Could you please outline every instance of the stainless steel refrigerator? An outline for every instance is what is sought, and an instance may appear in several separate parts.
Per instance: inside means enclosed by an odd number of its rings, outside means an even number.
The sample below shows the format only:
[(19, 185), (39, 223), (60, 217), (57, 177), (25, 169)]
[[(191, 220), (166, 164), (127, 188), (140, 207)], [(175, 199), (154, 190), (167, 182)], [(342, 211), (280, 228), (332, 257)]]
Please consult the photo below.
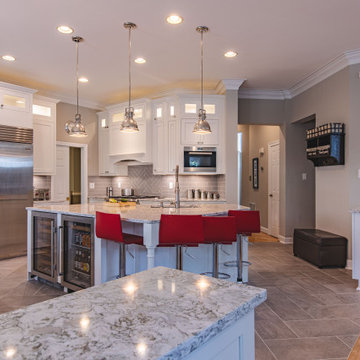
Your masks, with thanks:
[(4, 259), (22, 255), (26, 255), (27, 243), (27, 218), (25, 208), (33, 205), (33, 130), (0, 125), (0, 259)]

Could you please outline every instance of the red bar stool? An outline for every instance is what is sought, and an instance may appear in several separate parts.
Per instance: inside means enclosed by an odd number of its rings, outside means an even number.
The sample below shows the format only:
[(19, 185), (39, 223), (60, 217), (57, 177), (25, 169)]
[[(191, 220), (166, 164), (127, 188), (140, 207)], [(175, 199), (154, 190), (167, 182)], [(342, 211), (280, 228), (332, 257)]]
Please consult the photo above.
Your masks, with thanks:
[(242, 264), (250, 265), (250, 262), (246, 261), (243, 261), (242, 250), (242, 240), (248, 241), (247, 237), (254, 233), (260, 233), (260, 215), (259, 211), (230, 210), (228, 213), (229, 216), (234, 216), (236, 221), (237, 243), (237, 260), (232, 262), (227, 262), (223, 264), (226, 266), (237, 266), (238, 270), (238, 276), (237, 281), (242, 281)]
[(119, 274), (117, 278), (126, 276), (125, 269), (126, 271), (126, 245), (130, 244), (134, 244), (143, 245), (143, 237), (135, 235), (127, 234), (123, 234), (122, 231), (121, 218), (120, 214), (112, 214), (100, 212), (96, 212), (96, 236), (103, 239), (118, 242), (120, 246), (119, 269)]
[(159, 246), (169, 247), (174, 246), (176, 247), (176, 269), (183, 270), (183, 252), (182, 250), (184, 246), (197, 246), (202, 243), (204, 243), (203, 220), (201, 215), (168, 215), (162, 214), (160, 219), (159, 240)]
[(230, 278), (230, 275), (225, 273), (220, 273), (218, 269), (218, 249), (219, 245), (224, 244), (231, 244), (237, 240), (236, 223), (235, 217), (231, 216), (203, 216), (204, 233), (205, 243), (212, 244), (213, 246), (213, 272), (207, 272), (200, 274), (205, 275), (212, 274), (213, 277), (217, 278), (226, 279)]

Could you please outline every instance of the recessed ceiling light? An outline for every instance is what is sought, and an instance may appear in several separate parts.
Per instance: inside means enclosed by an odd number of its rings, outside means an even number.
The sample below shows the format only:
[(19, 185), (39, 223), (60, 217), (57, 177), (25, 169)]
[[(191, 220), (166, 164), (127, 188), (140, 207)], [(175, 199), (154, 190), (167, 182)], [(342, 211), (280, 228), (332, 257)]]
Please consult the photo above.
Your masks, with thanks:
[(10, 61), (15, 61), (15, 57), (14, 57), (10, 55), (3, 55), (2, 58), (3, 60)]
[(225, 57), (230, 58), (236, 57), (238, 54), (238, 53), (232, 50), (227, 51), (224, 55)]
[(142, 58), (143, 57), (139, 57), (135, 59), (134, 62), (138, 64), (142, 64), (146, 63), (146, 59)]
[(183, 18), (181, 16), (177, 15), (169, 15), (166, 19), (166, 21), (170, 24), (176, 25), (181, 23), (183, 22)]
[(82, 83), (87, 83), (89, 80), (85, 77), (81, 77), (77, 80)]
[(61, 25), (57, 27), (57, 30), (62, 33), (65, 34), (69, 34), (73, 33), (74, 30), (70, 27), (66, 25)]

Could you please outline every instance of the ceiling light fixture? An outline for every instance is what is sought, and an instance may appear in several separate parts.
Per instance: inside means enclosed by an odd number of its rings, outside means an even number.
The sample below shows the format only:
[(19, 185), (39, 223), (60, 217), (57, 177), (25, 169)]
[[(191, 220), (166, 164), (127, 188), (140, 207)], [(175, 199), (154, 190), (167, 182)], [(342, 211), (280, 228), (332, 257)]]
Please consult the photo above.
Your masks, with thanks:
[(143, 57), (139, 57), (135, 59), (134, 62), (138, 64), (142, 64), (146, 63), (146, 59), (142, 58)]
[(14, 56), (8, 55), (4, 55), (3, 54), (2, 59), (6, 61), (10, 61), (11, 62), (16, 60)]
[(201, 34), (200, 51), (201, 49), (201, 64), (200, 68), (201, 76), (201, 98), (200, 107), (198, 115), (198, 120), (195, 124), (194, 128), (193, 129), (193, 133), (200, 134), (209, 134), (212, 132), (209, 124), (207, 120), (206, 119), (206, 110), (204, 109), (203, 92), (204, 74), (203, 57), (203, 34), (209, 30), (209, 28), (205, 26), (198, 26), (195, 30)]
[(66, 25), (61, 25), (57, 27), (57, 30), (61, 33), (65, 34), (69, 34), (73, 33), (74, 30), (70, 27)]
[(79, 79), (78, 74), (79, 52), (79, 43), (84, 39), (79, 36), (75, 36), (71, 38), (76, 44), (76, 108), (75, 121), (71, 121), (66, 123), (65, 126), (65, 130), (68, 135), (75, 137), (83, 137), (87, 136), (86, 129), (85, 131), (85, 127), (81, 122), (81, 115), (79, 112)]
[(137, 28), (136, 24), (129, 22), (124, 23), (124, 28), (129, 31), (128, 36), (128, 55), (129, 89), (129, 93), (128, 106), (125, 110), (125, 117), (120, 126), (120, 131), (126, 133), (133, 133), (139, 131), (138, 125), (134, 119), (134, 109), (131, 105), (131, 30)]
[(225, 57), (230, 58), (236, 57), (238, 54), (238, 53), (232, 50), (230, 50), (225, 53), (224, 54)]
[(175, 25), (179, 24), (183, 22), (183, 18), (181, 16), (173, 14), (173, 15), (168, 16), (166, 19), (166, 21), (170, 24)]
[(85, 77), (81, 77), (77, 80), (82, 83), (87, 83), (89, 81), (88, 78)]

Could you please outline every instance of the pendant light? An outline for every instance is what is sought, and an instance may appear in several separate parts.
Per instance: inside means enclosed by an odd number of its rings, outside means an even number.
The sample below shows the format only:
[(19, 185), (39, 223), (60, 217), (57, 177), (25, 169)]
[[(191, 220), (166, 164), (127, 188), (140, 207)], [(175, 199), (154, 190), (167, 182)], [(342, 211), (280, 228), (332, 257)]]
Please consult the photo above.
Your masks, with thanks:
[(201, 34), (201, 40), (200, 44), (201, 52), (201, 67), (200, 65), (201, 73), (201, 100), (200, 107), (198, 115), (198, 120), (195, 125), (193, 129), (193, 133), (200, 134), (208, 134), (212, 132), (209, 124), (207, 120), (206, 119), (206, 111), (204, 108), (203, 94), (204, 72), (203, 67), (204, 69), (203, 62), (204, 64), (203, 57), (203, 34), (209, 30), (209, 28), (205, 26), (198, 26), (195, 30)]
[(126, 133), (131, 133), (138, 132), (139, 130), (137, 123), (134, 119), (134, 109), (131, 105), (131, 30), (137, 28), (136, 24), (130, 22), (126, 22), (125, 24), (124, 22), (124, 29), (128, 29), (129, 33), (128, 38), (128, 60), (129, 82), (129, 93), (128, 106), (125, 110), (125, 117), (121, 124), (120, 125), (120, 131)]
[(76, 108), (75, 121), (70, 121), (65, 124), (65, 129), (66, 133), (70, 136), (77, 137), (86, 137), (87, 135), (85, 128), (85, 127), (81, 122), (81, 115), (79, 112), (79, 78), (78, 74), (79, 52), (79, 43), (84, 39), (78, 36), (75, 36), (71, 38), (76, 44)]

